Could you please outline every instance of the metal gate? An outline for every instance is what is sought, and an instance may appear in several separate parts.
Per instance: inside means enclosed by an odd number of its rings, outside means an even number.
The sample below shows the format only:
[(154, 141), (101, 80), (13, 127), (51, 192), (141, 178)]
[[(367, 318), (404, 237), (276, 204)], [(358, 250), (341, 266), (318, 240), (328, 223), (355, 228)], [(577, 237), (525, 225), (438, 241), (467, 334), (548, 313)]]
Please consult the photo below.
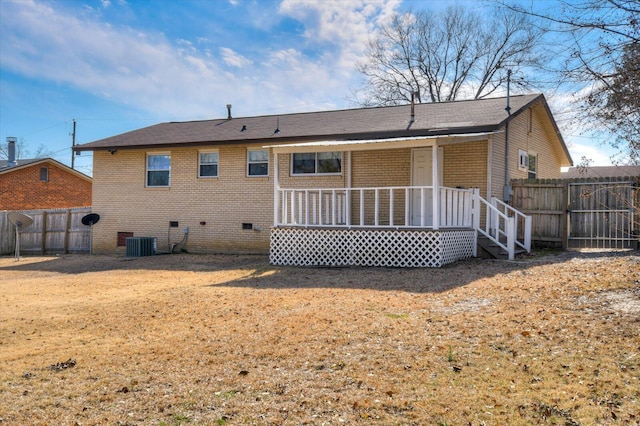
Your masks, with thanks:
[(634, 183), (630, 181), (612, 182), (577, 182), (568, 184), (568, 248), (632, 248), (637, 240), (634, 227)]

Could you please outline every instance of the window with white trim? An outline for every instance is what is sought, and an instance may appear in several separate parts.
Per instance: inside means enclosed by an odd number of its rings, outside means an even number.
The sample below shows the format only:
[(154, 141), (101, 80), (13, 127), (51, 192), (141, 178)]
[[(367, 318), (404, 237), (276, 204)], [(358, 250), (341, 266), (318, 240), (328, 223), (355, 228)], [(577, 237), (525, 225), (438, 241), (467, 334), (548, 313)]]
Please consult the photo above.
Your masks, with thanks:
[(528, 156), (528, 179), (536, 179), (537, 177), (537, 155), (533, 153), (529, 153)]
[(292, 153), (291, 170), (292, 175), (299, 175), (312, 174), (323, 175), (342, 174), (342, 152), (319, 152), (317, 153)]
[(219, 154), (217, 150), (212, 150), (208, 151), (199, 151), (199, 168), (198, 177), (201, 178), (214, 177), (218, 177), (218, 170)]
[(527, 171), (529, 166), (529, 156), (528, 152), (523, 150), (519, 150), (518, 153), (518, 169), (523, 171)]
[(269, 151), (265, 149), (249, 149), (247, 152), (247, 176), (268, 176), (269, 172)]
[(151, 187), (168, 187), (170, 184), (170, 178), (171, 158), (170, 154), (164, 153), (154, 153), (152, 154), (147, 154), (146, 165), (146, 186)]

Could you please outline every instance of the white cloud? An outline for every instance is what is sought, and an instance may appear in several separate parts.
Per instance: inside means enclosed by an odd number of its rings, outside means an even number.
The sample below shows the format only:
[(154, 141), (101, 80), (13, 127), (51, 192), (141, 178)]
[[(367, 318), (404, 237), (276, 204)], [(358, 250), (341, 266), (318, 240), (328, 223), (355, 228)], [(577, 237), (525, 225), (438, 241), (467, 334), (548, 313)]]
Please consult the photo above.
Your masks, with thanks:
[(286, 0), (282, 3), (281, 12), (301, 21), (306, 29), (305, 43), (314, 54), (309, 56), (296, 48), (299, 43), (285, 40), (284, 45), (254, 47), (250, 58), (236, 48), (215, 47), (215, 42), (195, 35), (193, 41), (185, 38), (173, 41), (160, 32), (144, 32), (129, 27), (103, 22), (100, 14), (87, 14), (81, 18), (60, 8), (58, 4), (27, 1), (4, 4), (3, 8), (13, 18), (0, 23), (2, 34), (2, 67), (30, 78), (72, 86), (101, 97), (149, 111), (164, 119), (195, 119), (223, 116), (225, 103), (233, 103), (238, 115), (342, 107), (354, 77), (353, 67), (377, 21), (384, 18), (397, 4), (398, 0), (355, 0), (347, 2), (293, 2)]
[(310, 43), (315, 44), (319, 42), (339, 46), (337, 57), (337, 66), (351, 71), (356, 63), (361, 57), (370, 37), (375, 31), (377, 25), (387, 20), (400, 4), (400, 0), (352, 0), (348, 1), (338, 0), (314, 1), (283, 0), (279, 9), (279, 13), (293, 18), (304, 24), (305, 30), (305, 36)]
[(608, 147), (601, 145), (595, 145), (591, 143), (578, 143), (572, 140), (569, 144), (569, 149), (573, 159), (574, 165), (579, 165), (583, 160), (583, 158), (588, 160), (590, 166), (608, 166), (612, 164), (612, 157), (615, 153)]
[(239, 68), (251, 65), (252, 61), (246, 58), (229, 48), (224, 48), (223, 46), (220, 50), (224, 62), (228, 65)]
[(580, 115), (587, 113), (579, 106), (590, 92), (591, 88), (585, 85), (582, 89), (571, 91), (559, 91), (547, 96), (548, 103), (573, 159), (574, 165), (578, 165), (585, 159), (593, 166), (610, 166), (616, 161), (615, 157), (619, 154), (616, 149), (612, 147), (610, 141), (616, 140), (614, 136), (607, 132), (596, 119)]

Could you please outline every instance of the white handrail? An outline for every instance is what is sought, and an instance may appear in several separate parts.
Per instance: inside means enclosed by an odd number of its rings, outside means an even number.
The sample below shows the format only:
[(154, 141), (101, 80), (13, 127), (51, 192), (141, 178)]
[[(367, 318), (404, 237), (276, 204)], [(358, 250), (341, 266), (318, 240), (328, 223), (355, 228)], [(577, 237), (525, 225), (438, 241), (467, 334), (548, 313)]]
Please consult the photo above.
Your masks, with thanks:
[[(522, 248), (528, 252), (531, 250), (531, 217), (523, 214), (515, 209), (494, 197), (492, 197), (491, 203), (483, 199), (476, 194), (479, 203), (486, 207), (486, 213), (487, 221), (485, 227), (477, 227), (478, 232), (485, 236), (496, 245), (506, 251), (510, 260), (515, 259), (515, 249), (516, 245)], [(524, 225), (522, 241), (518, 237), (518, 225), (521, 220)]]
[[(514, 243), (528, 252), (531, 252), (531, 240), (532, 218), (531, 216), (526, 215), (495, 197), (492, 197), (492, 204), (499, 209), (501, 208), (505, 215), (516, 218), (515, 223), (516, 228), (515, 232), (516, 238)], [(524, 225), (524, 229), (522, 242), (517, 238), (518, 232), (518, 225), (521, 221)]]
[[(486, 207), (488, 221), (484, 229), (478, 226), (477, 231), (486, 237), (499, 247), (506, 251), (510, 260), (515, 259), (515, 237), (514, 239), (515, 230), (514, 219), (503, 213), (493, 205), (478, 195), (477, 196), (478, 202)], [(506, 245), (502, 241), (502, 237), (506, 237)]]

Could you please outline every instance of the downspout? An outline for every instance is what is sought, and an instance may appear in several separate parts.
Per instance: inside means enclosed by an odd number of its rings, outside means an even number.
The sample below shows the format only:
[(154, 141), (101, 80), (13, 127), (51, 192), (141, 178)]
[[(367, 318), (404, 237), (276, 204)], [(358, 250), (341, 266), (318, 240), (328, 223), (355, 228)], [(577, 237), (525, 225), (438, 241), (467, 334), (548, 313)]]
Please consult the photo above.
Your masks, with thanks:
[(510, 149), (509, 132), (509, 127), (511, 114), (510, 99), (510, 86), (511, 70), (507, 70), (507, 105), (505, 109), (508, 115), (507, 119), (505, 123), (505, 171), (503, 193), (503, 198), (504, 202), (509, 203), (511, 202), (512, 190), (509, 179), (510, 175), (509, 170), (509, 153)]
[(410, 123), (410, 127), (415, 121), (415, 98), (416, 92), (412, 92), (411, 95), (411, 104)]
[(486, 195), (486, 199), (490, 199), (493, 195), (492, 178), (493, 180), (493, 135), (489, 135), (487, 139), (487, 154), (488, 152), (487, 159), (487, 180)]

